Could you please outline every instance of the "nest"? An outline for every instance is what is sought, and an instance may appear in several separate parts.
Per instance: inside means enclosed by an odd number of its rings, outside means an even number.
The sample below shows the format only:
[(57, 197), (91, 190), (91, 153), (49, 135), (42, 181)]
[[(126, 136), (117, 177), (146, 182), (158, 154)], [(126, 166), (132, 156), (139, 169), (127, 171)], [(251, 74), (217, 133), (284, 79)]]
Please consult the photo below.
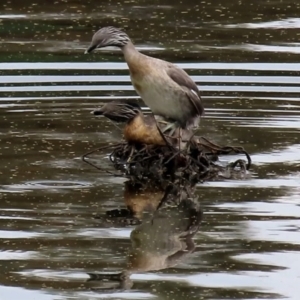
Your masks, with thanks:
[[(112, 175), (125, 177), (137, 182), (145, 182), (149, 181), (160, 185), (166, 182), (179, 182), (186, 181), (193, 185), (194, 184), (208, 180), (213, 180), (223, 178), (244, 178), (251, 165), (251, 160), (250, 156), (243, 147), (235, 146), (220, 146), (203, 137), (194, 137), (186, 147), (182, 150), (172, 146), (148, 145), (124, 142), (103, 147), (97, 149), (86, 153), (83, 157), (84, 161), (101, 171), (104, 171)], [(115, 170), (115, 172), (101, 167), (90, 159), (90, 156), (97, 151), (106, 151), (106, 154), (110, 150), (109, 158), (111, 165)], [(219, 157), (229, 155), (236, 155), (243, 154), (246, 159), (239, 159), (226, 165), (220, 163)]]

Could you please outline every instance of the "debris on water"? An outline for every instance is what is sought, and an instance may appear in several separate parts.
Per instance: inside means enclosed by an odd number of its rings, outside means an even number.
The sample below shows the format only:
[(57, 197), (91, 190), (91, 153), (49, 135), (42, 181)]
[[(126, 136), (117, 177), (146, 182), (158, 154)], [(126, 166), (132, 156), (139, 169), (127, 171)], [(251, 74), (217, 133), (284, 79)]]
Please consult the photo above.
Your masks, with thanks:
[[(123, 176), (127, 178), (133, 179), (138, 182), (144, 182), (150, 180), (159, 184), (163, 183), (165, 180), (173, 182), (178, 178), (186, 180), (192, 183), (222, 178), (231, 178), (232, 176), (244, 178), (248, 171), (251, 165), (251, 159), (249, 154), (245, 151), (243, 147), (227, 146), (220, 146), (215, 144), (203, 137), (193, 137), (192, 141), (189, 146), (181, 150), (169, 145), (164, 146), (156, 145), (135, 144), (124, 142), (96, 149), (84, 155), (83, 160), (89, 164), (102, 171), (106, 171), (115, 176)], [(109, 159), (112, 166), (117, 172), (113, 172), (110, 170), (104, 169), (89, 159), (90, 155), (98, 151), (105, 151), (110, 150)], [(224, 166), (219, 161), (219, 157), (233, 154), (237, 155), (244, 154), (247, 160), (239, 159)]]

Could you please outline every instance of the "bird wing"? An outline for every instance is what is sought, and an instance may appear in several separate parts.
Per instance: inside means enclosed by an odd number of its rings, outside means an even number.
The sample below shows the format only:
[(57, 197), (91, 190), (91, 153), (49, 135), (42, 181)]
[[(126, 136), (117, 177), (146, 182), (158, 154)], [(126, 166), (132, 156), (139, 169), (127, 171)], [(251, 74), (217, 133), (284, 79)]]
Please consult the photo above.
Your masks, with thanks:
[(204, 114), (204, 107), (203, 107), (200, 95), (200, 91), (195, 83), (189, 76), (185, 71), (173, 65), (168, 65), (167, 71), (167, 75), (182, 88), (185, 92), (188, 98), (192, 104), (195, 108), (197, 112), (200, 116)]

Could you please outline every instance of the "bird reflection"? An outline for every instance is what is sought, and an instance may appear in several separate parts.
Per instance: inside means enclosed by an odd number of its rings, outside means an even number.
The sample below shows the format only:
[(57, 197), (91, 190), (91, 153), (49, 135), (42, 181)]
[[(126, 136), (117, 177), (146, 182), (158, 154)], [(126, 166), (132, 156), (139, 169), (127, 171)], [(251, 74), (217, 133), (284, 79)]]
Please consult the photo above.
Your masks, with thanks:
[[(193, 237), (199, 229), (202, 218), (202, 211), (198, 202), (194, 195), (194, 188), (190, 186), (170, 185), (166, 187), (164, 191), (154, 191), (147, 186), (137, 186), (127, 181), (124, 194), (127, 210), (117, 212), (109, 211), (110, 218), (127, 218), (137, 220), (138, 225), (133, 230), (130, 235), (131, 247), (127, 255), (127, 259), (126, 268), (122, 271), (117, 273), (111, 274), (97, 272), (88, 274), (90, 277), (88, 281), (93, 283), (94, 288), (109, 290), (120, 289), (124, 290), (132, 288), (133, 283), (129, 276), (134, 273), (156, 271), (170, 268), (175, 266), (195, 250), (195, 246)], [(98, 283), (96, 288), (95, 286), (96, 281)], [(114, 283), (114, 287), (110, 286)]]

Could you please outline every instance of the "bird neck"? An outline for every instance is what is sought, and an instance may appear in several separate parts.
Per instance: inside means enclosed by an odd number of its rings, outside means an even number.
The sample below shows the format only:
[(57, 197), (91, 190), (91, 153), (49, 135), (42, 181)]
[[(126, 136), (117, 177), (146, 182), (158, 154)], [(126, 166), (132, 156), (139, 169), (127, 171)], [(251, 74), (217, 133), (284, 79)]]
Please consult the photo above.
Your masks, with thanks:
[(143, 55), (135, 48), (134, 44), (130, 41), (123, 47), (122, 46), (122, 51), (125, 59), (128, 64), (130, 64), (132, 62), (136, 61), (139, 57)]

